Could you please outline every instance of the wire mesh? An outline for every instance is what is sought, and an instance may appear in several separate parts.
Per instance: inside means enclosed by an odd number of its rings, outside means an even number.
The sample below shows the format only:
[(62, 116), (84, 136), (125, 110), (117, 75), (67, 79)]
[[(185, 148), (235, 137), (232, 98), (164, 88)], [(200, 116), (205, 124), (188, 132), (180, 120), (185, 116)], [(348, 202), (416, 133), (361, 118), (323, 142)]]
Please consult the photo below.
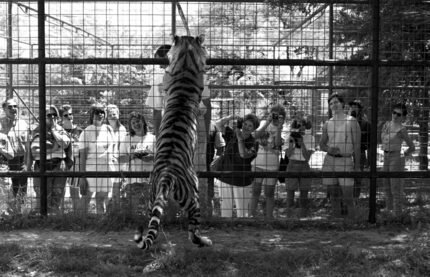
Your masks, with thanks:
[[(33, 173), (28, 173), (26, 193), (31, 204), (20, 206), (38, 211), (40, 181), (48, 184), (48, 204), (65, 210), (82, 209), (100, 213), (109, 208), (99, 204), (119, 205), (144, 211), (143, 205), (148, 202), (150, 162), (130, 169), (131, 162), (121, 162), (121, 157), (128, 156), (138, 147), (153, 146), (145, 141), (136, 141), (129, 133), (132, 128), (130, 112), (143, 114), (150, 134), (156, 134), (159, 99), (152, 95), (162, 82), (166, 60), (154, 57), (159, 45), (171, 44), (170, 33), (185, 34), (187, 27), (192, 35), (205, 34), (205, 48), (208, 54), (206, 78), (205, 107), (201, 112), (195, 166), (201, 177), (200, 182), (207, 195), (214, 214), (220, 216), (270, 216), (270, 204), (274, 206), (273, 213), (276, 218), (309, 216), (325, 219), (333, 199), (326, 196), (340, 195), (338, 191), (329, 191), (321, 179), (331, 177), (362, 177), (359, 201), (362, 215), (366, 217), (370, 186), (377, 186), (378, 202), (386, 197), (381, 178), (393, 176), (405, 178), (405, 193), (409, 193), (408, 187), (420, 190), (426, 185), (418, 177), (428, 177), (428, 127), (429, 107), (428, 92), (429, 66), (427, 62), (429, 25), (426, 15), (428, 8), (426, 1), (401, 2), (377, 1), (379, 5), (364, 1), (284, 1), (180, 2), (186, 22), (177, 13), (177, 7), (168, 1), (45, 1), (45, 15), (38, 14), (38, 3), (32, 1), (0, 2), (0, 61), (0, 99), (2, 103), (13, 96), (16, 100), (20, 117), (29, 126), (18, 128), (23, 141), (31, 141), (35, 134), (26, 134), (40, 125), (40, 117), (50, 113), (39, 105), (41, 99), (59, 109), (56, 120), (64, 126), (67, 119), (62, 114), (72, 115), (74, 124), (85, 130), (95, 117), (90, 107), (97, 103), (104, 105), (115, 104), (118, 108), (122, 131), (103, 129), (103, 144), (107, 147), (117, 147), (114, 164), (109, 167), (111, 160), (93, 161), (95, 167), (83, 169), (76, 165), (65, 172), (58, 170), (47, 147), (45, 170), (33, 163)], [(278, 183), (279, 170), (257, 167), (240, 175), (253, 177), (262, 184), (239, 189), (221, 185), (217, 173), (207, 171), (214, 154), (204, 146), (211, 145), (210, 123), (234, 114), (240, 116), (255, 114), (262, 121), (272, 114), (270, 108), (278, 103), (286, 109), (281, 136), (284, 142), (277, 157), (285, 157), (294, 122), (302, 121), (311, 126), (306, 133), (309, 150), (314, 150), (308, 162), (309, 172), (281, 172), (291, 180)], [(349, 114), (355, 109), (350, 105), (353, 100), (360, 100), (360, 115), (371, 123), (365, 154), (368, 158), (359, 171), (322, 172), (327, 150), (320, 147), (324, 123), (334, 114), (327, 101), (334, 92), (344, 95), (344, 114)], [(385, 123), (393, 120), (394, 105), (399, 102), (406, 104), (409, 113), (402, 119), (410, 140), (383, 143), (381, 137)], [(95, 182), (93, 193), (103, 186), (100, 203), (90, 196), (82, 197), (79, 180), (83, 177), (107, 181), (101, 185)], [(391, 149), (408, 154), (411, 144), (402, 142), (411, 141), (416, 150), (407, 157), (404, 164), (384, 169), (384, 160)], [(92, 143), (94, 139), (82, 139), (76, 134), (74, 158), (79, 159), (80, 143)], [(38, 23), (42, 15), (45, 23), (44, 45), (40, 45)], [(303, 214), (294, 207), (303, 208), (305, 194), (310, 200), (311, 214)], [(10, 185), (10, 179), (20, 168), (8, 168), (3, 178)], [(376, 22), (380, 22), (379, 39), (374, 41)], [(40, 83), (40, 74), (46, 74), (46, 90)], [(238, 193), (243, 199), (239, 202), (229, 201)], [(377, 19), (372, 11), (376, 7), (381, 8)], [(60, 160), (68, 155), (63, 146)], [(61, 109), (63, 105), (71, 105), (72, 111)], [(260, 146), (255, 149), (257, 156), (263, 140), (259, 137)], [(301, 196), (300, 181), (306, 186)], [(120, 141), (129, 148), (119, 148)], [(234, 129), (235, 119), (228, 125)], [(105, 108), (105, 117), (112, 116)], [(374, 48), (378, 48), (379, 56), (375, 55)], [(40, 49), (45, 57), (38, 57)], [(379, 144), (371, 144), (373, 137)], [(71, 177), (63, 180), (62, 175)]]

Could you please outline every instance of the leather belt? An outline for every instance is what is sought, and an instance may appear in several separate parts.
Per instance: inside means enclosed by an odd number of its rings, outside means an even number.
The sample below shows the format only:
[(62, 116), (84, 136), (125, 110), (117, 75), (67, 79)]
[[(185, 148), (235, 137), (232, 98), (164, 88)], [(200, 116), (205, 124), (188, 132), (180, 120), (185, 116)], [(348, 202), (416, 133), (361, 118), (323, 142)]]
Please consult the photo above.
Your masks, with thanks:
[(384, 149), (384, 153), (393, 153), (400, 152), (400, 150), (389, 151), (385, 150)]
[(327, 155), (337, 158), (347, 158), (352, 156), (350, 155), (344, 155), (338, 154), (332, 155), (334, 154), (327, 153)]

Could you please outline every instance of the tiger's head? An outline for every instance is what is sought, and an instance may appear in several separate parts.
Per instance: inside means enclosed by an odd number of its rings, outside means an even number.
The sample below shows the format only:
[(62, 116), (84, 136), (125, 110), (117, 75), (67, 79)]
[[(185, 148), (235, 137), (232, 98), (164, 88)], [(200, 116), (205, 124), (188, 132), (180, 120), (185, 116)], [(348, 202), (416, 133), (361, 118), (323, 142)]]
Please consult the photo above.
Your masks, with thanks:
[(206, 61), (206, 57), (207, 53), (202, 44), (204, 42), (205, 36), (204, 35), (200, 35), (196, 37), (186, 36), (181, 36), (181, 37), (172, 35), (172, 46), (170, 50), (167, 55), (169, 60), (169, 65), (166, 70), (167, 73), (173, 74), (186, 68), (196, 72), (196, 73), (200, 73), (205, 71)]

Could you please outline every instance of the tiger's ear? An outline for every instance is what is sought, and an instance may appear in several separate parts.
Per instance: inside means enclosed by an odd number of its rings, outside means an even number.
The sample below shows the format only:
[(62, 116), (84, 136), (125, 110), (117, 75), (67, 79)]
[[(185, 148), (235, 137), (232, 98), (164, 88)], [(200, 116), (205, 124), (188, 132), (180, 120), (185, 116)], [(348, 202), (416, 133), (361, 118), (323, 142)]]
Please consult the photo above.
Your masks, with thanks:
[(170, 35), (172, 42), (172, 44), (175, 45), (179, 38), (177, 35), (170, 34), (172, 35)]
[(196, 41), (201, 45), (202, 45), (205, 39), (205, 35), (203, 34), (200, 35), (196, 37)]

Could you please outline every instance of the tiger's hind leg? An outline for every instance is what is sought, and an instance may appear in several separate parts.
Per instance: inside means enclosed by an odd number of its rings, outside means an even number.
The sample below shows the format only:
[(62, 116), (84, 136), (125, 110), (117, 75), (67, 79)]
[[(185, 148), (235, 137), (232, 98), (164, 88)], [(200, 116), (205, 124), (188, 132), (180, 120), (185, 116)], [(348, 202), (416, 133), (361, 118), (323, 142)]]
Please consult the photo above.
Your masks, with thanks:
[(163, 182), (160, 187), (160, 188), (152, 205), (150, 216), (151, 216), (148, 228), (147, 236), (143, 237), (143, 233), (144, 231), (142, 226), (139, 227), (134, 236), (134, 240), (139, 248), (146, 250), (150, 248), (158, 236), (159, 226), (163, 212), (165, 206), (167, 201), (167, 196), (169, 192), (169, 187), (168, 183)]
[(200, 247), (211, 246), (212, 246), (212, 241), (207, 237), (205, 237), (201, 236), (200, 231), (200, 222), (201, 216), (200, 212), (199, 203), (195, 200), (197, 199), (192, 199), (189, 204), (188, 209), (188, 221), (189, 219), (188, 228), (189, 238), (192, 242)]
[(182, 209), (188, 213), (188, 221), (189, 219), (188, 228), (189, 240), (200, 247), (212, 246), (212, 242), (209, 238), (201, 236), (200, 231), (200, 221), (201, 217), (199, 205), (198, 200), (198, 194), (194, 193), (193, 197), (189, 197), (181, 198), (181, 194), (180, 196), (177, 190), (174, 194), (175, 200), (178, 201)]

